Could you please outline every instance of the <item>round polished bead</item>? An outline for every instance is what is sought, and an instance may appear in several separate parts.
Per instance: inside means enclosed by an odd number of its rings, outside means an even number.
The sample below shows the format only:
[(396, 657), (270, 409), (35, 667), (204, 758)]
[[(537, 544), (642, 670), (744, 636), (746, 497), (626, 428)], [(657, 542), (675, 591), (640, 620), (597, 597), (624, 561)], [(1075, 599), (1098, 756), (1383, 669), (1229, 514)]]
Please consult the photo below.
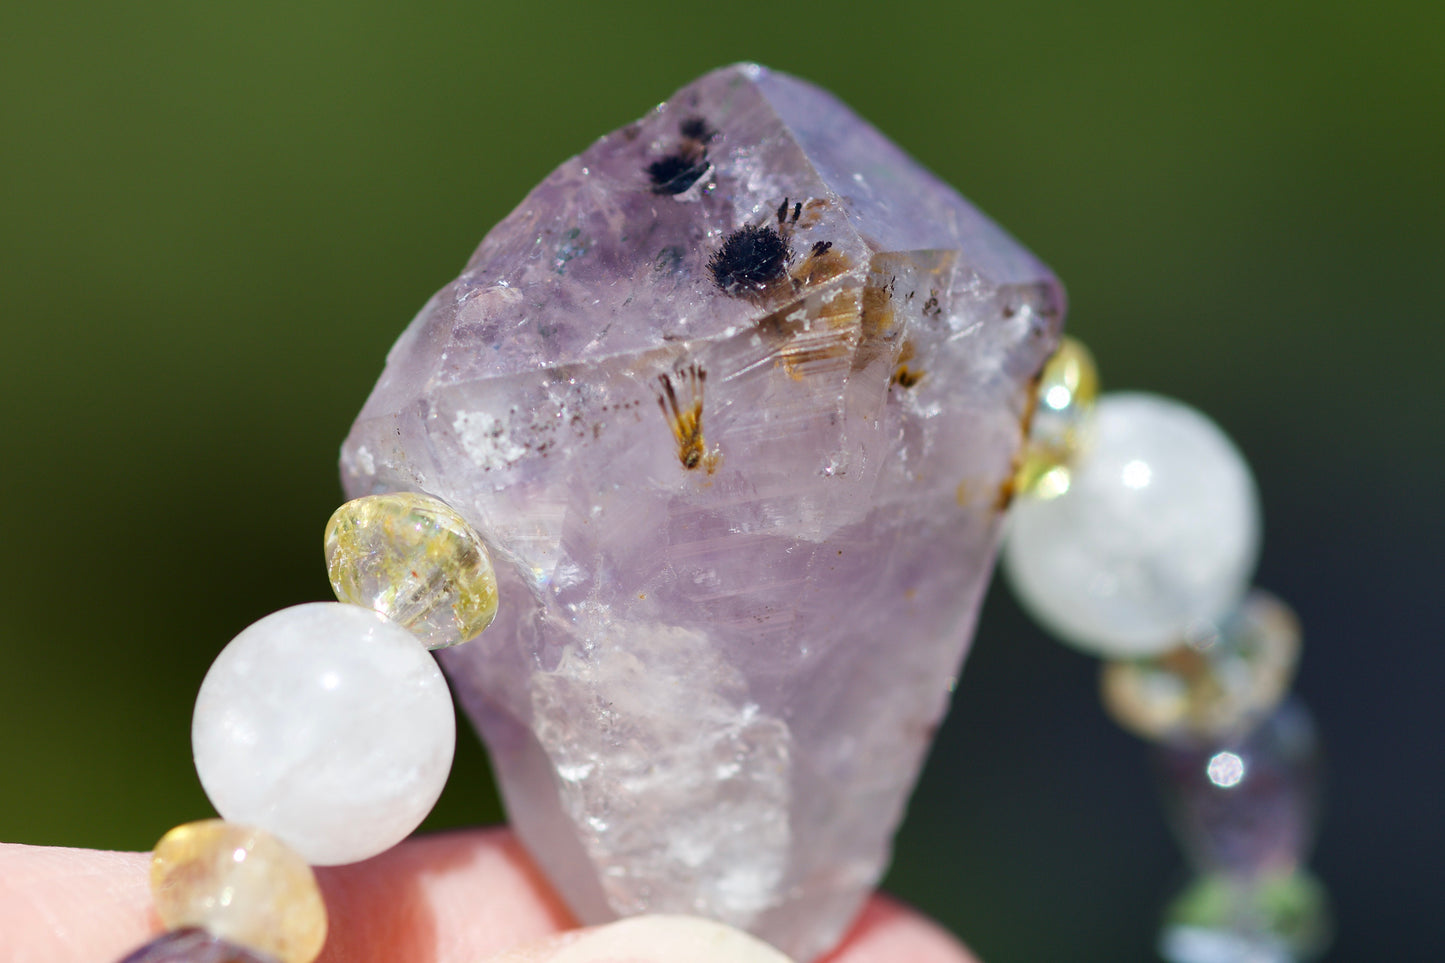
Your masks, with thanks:
[(1101, 689), (1105, 705), (1118, 724), (1147, 739), (1173, 743), (1223, 741), (1244, 734), (1278, 705), (1288, 691), (1300, 651), (1300, 623), (1287, 605), (1268, 593), (1256, 590), (1248, 596), (1240, 608), (1215, 626), (1195, 632), (1180, 645), (1160, 655), (1133, 660), (1106, 662), (1101, 670)]
[[(162, 923), (173, 930), (197, 926), (216, 937), (275, 958), (282, 963), (311, 963), (320, 952), (328, 933), (325, 906), (311, 867), (297, 854), (266, 832), (217, 819), (184, 824), (164, 835), (153, 851), (150, 874), (155, 910)], [(173, 959), (210, 959), (224, 948), (195, 937), (177, 940), (201, 955)], [(232, 957), (214, 956), (219, 961)]]
[(1043, 623), (1064, 640), (1097, 654), (1126, 658), (1170, 649), (1195, 626), (1217, 619), (1241, 599), (1257, 555), (1260, 524), (1256, 490), (1247, 465), (1227, 437), (1210, 420), (1183, 404), (1153, 395), (1130, 393), (1104, 395), (1097, 404), (1090, 450), (1075, 465), (1066, 491), (1051, 499), (1026, 498), (1016, 501), (1004, 552), (1005, 568), (1021, 601)]
[(1035, 407), (1016, 480), (1016, 491), (1038, 497), (1055, 497), (1068, 489), (1071, 463), (1088, 442), (1098, 388), (1097, 370), (1092, 356), (1083, 343), (1066, 335), (1042, 371), (1035, 392)]
[(402, 492), (362, 497), (344, 504), (334, 512), (325, 532), (325, 552), (329, 577), (338, 600), (372, 608), (415, 633), (430, 649), (453, 646), (479, 635), (494, 619), (499, 599), (492, 564), (481, 540), (460, 514), (439, 500), (418, 493)]
[(1217, 874), (1200, 877), (1175, 899), (1167, 911), (1159, 946), (1160, 955), (1171, 963), (1221, 963), (1235, 960), (1250, 963), (1298, 963), (1319, 957), (1327, 948), (1333, 931), (1325, 888), (1313, 877), (1303, 870), (1250, 883)]
[[(603, 925), (590, 927), (570, 934), (565, 944), (546, 956), (547, 963), (595, 963), (602, 961), (676, 960), (691, 963), (790, 963), (781, 952), (751, 934), (713, 920), (692, 916), (653, 913), (629, 917)], [(647, 947), (645, 956), (639, 956), (638, 947)], [(531, 958), (531, 954), (524, 954), (518, 961)]]
[(271, 614), (244, 630), (218, 656), (202, 684), (194, 712), (192, 738), (197, 770), (206, 793), (224, 818), (269, 830), (315, 865), (355, 862), (386, 850), (407, 836), (429, 812), (445, 783), (454, 750), (455, 726), (449, 691), (435, 661), (411, 633), (367, 608), (331, 602), (302, 604)]
[(1181, 847), (1200, 873), (1223, 873), (1246, 881), (1293, 872), (1304, 862), (1313, 838), (1320, 765), (1318, 742), (1308, 712), (1296, 701), (1288, 701), (1244, 739), (1208, 746), (1156, 748), (1155, 757), (1162, 777), (1162, 788)]

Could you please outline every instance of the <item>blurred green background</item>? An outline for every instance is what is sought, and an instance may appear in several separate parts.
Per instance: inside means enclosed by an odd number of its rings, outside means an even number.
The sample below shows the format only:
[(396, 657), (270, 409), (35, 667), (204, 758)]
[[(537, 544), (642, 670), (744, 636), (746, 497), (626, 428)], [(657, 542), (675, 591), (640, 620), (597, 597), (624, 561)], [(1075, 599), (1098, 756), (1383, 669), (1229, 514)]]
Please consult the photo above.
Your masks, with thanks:
[[(327, 597), (320, 532), (338, 497), (336, 449), (405, 322), (462, 264), (483, 233), (555, 165), (713, 66), (751, 58), (828, 86), (1028, 243), (1070, 286), (1071, 328), (1095, 348), (1108, 386), (1156, 389), (1203, 407), (1237, 438), (1260, 477), (1267, 527), (1260, 581), (1296, 604), (1308, 629), (1300, 690), (1316, 712), (1333, 760), (1316, 867), (1334, 892), (1340, 933), (1332, 959), (1423, 958), (1445, 896), (1440, 687), (1445, 671), (1437, 588), (1442, 566), (1441, 301), (1445, 235), (1445, 6), (1435, 3), (1192, 4), (1021, 2), (1006, 4), (659, 4), (103, 3), (92, 0), (0, 8), (0, 500), (5, 518), (0, 574), (0, 840), (144, 850), (169, 826), (210, 812), (189, 763), (190, 700), (212, 656), (243, 625), (286, 604)], [(957, 701), (901, 837), (889, 887), (941, 919), (989, 960), (1148, 960), (1159, 906), (1185, 878), (1155, 801), (1144, 748), (1112, 727), (1094, 701), (1095, 664), (1044, 639), (995, 585)], [(482, 752), (468, 739), (433, 826), (499, 819)]]

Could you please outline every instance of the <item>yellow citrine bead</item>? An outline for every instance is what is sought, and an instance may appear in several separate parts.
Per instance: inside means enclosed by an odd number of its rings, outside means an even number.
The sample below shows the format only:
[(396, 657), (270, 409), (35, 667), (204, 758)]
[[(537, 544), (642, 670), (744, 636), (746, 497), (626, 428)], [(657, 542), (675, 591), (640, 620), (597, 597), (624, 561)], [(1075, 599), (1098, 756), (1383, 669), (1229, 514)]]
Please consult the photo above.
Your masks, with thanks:
[(1083, 343), (1066, 335), (1056, 352), (1045, 366), (1036, 385), (1035, 408), (1016, 479), (1016, 490), (1042, 498), (1058, 497), (1069, 489), (1069, 464), (1087, 444), (1089, 425), (1098, 391), (1098, 376), (1093, 357)]
[(1144, 659), (1106, 662), (1101, 669), (1102, 696), (1106, 708), (1118, 724), (1145, 738), (1166, 743), (1219, 742), (1243, 736), (1278, 705), (1289, 690), (1300, 649), (1300, 626), (1290, 607), (1270, 594), (1256, 590), (1250, 594), (1237, 612), (1209, 631), (1200, 632), (1170, 652)]
[(327, 918), (324, 902), (311, 868), (302, 858), (266, 832), (215, 819), (184, 824), (165, 834), (152, 853), (151, 884), (156, 912), (167, 929), (199, 927), (223, 939), (273, 957), (281, 963), (311, 963), (319, 954), (326, 940)]
[(371, 608), (415, 633), (430, 650), (463, 643), (481, 633), (494, 619), (498, 603), (497, 585), (491, 561), (480, 538), (460, 514), (441, 501), (421, 494), (405, 492), (362, 497), (343, 504), (333, 515), (325, 532), (325, 553), (330, 580), (338, 600)]

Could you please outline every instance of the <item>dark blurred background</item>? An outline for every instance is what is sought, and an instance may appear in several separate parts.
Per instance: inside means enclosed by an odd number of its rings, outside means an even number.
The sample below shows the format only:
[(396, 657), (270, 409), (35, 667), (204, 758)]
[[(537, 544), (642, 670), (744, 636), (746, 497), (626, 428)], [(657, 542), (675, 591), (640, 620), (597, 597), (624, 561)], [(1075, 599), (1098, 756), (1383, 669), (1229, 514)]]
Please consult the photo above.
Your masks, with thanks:
[[(213, 655), (240, 628), (273, 609), (328, 596), (320, 532), (338, 497), (336, 450), (399, 331), (430, 294), (453, 276), (487, 229), (562, 159), (644, 112), (698, 73), (751, 58), (826, 85), (1029, 244), (1070, 286), (1072, 330), (1093, 346), (1108, 386), (1170, 393), (1211, 413), (1253, 461), (1263, 493), (1267, 531), (1259, 581), (1296, 605), (1308, 630), (1299, 690), (1315, 711), (1330, 753), (1327, 808), (1314, 863), (1337, 903), (1336, 960), (1434, 958), (1445, 897), (1442, 768), (1441, 496), (1442, 262), (1445, 250), (1445, 5), (1405, 0), (1275, 5), (1028, 2), (873, 5), (860, 13), (843, 4), (403, 4), (328, 0), (312, 3), (12, 3), (0, 9), (0, 458), (0, 840), (145, 850), (170, 825), (211, 813), (189, 766), (189, 718), (194, 692)], [(1159, 907), (1186, 878), (1155, 799), (1144, 746), (1112, 727), (1095, 701), (1095, 662), (1046, 640), (997, 585), (988, 602), (973, 657), (902, 836), (888, 885), (966, 938), (988, 961), (1149, 960)], [(468, 738), (433, 827), (499, 819), (482, 751)]]

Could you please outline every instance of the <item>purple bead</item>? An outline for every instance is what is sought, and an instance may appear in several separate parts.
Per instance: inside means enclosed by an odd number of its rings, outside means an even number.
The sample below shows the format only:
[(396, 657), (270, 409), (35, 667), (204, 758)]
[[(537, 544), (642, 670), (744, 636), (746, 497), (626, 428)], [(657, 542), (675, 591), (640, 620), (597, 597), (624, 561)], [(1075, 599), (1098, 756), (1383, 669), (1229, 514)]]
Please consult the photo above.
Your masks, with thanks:
[(1312, 721), (1299, 701), (1290, 701), (1244, 739), (1203, 749), (1160, 749), (1157, 754), (1165, 783), (1165, 792), (1183, 848), (1198, 871), (1248, 878), (1292, 871), (1302, 863), (1311, 842), (1318, 789), (1319, 751)]
[(198, 928), (185, 928), (168, 932), (143, 945), (122, 959), (119, 963), (278, 963), (275, 959), (229, 942)]

